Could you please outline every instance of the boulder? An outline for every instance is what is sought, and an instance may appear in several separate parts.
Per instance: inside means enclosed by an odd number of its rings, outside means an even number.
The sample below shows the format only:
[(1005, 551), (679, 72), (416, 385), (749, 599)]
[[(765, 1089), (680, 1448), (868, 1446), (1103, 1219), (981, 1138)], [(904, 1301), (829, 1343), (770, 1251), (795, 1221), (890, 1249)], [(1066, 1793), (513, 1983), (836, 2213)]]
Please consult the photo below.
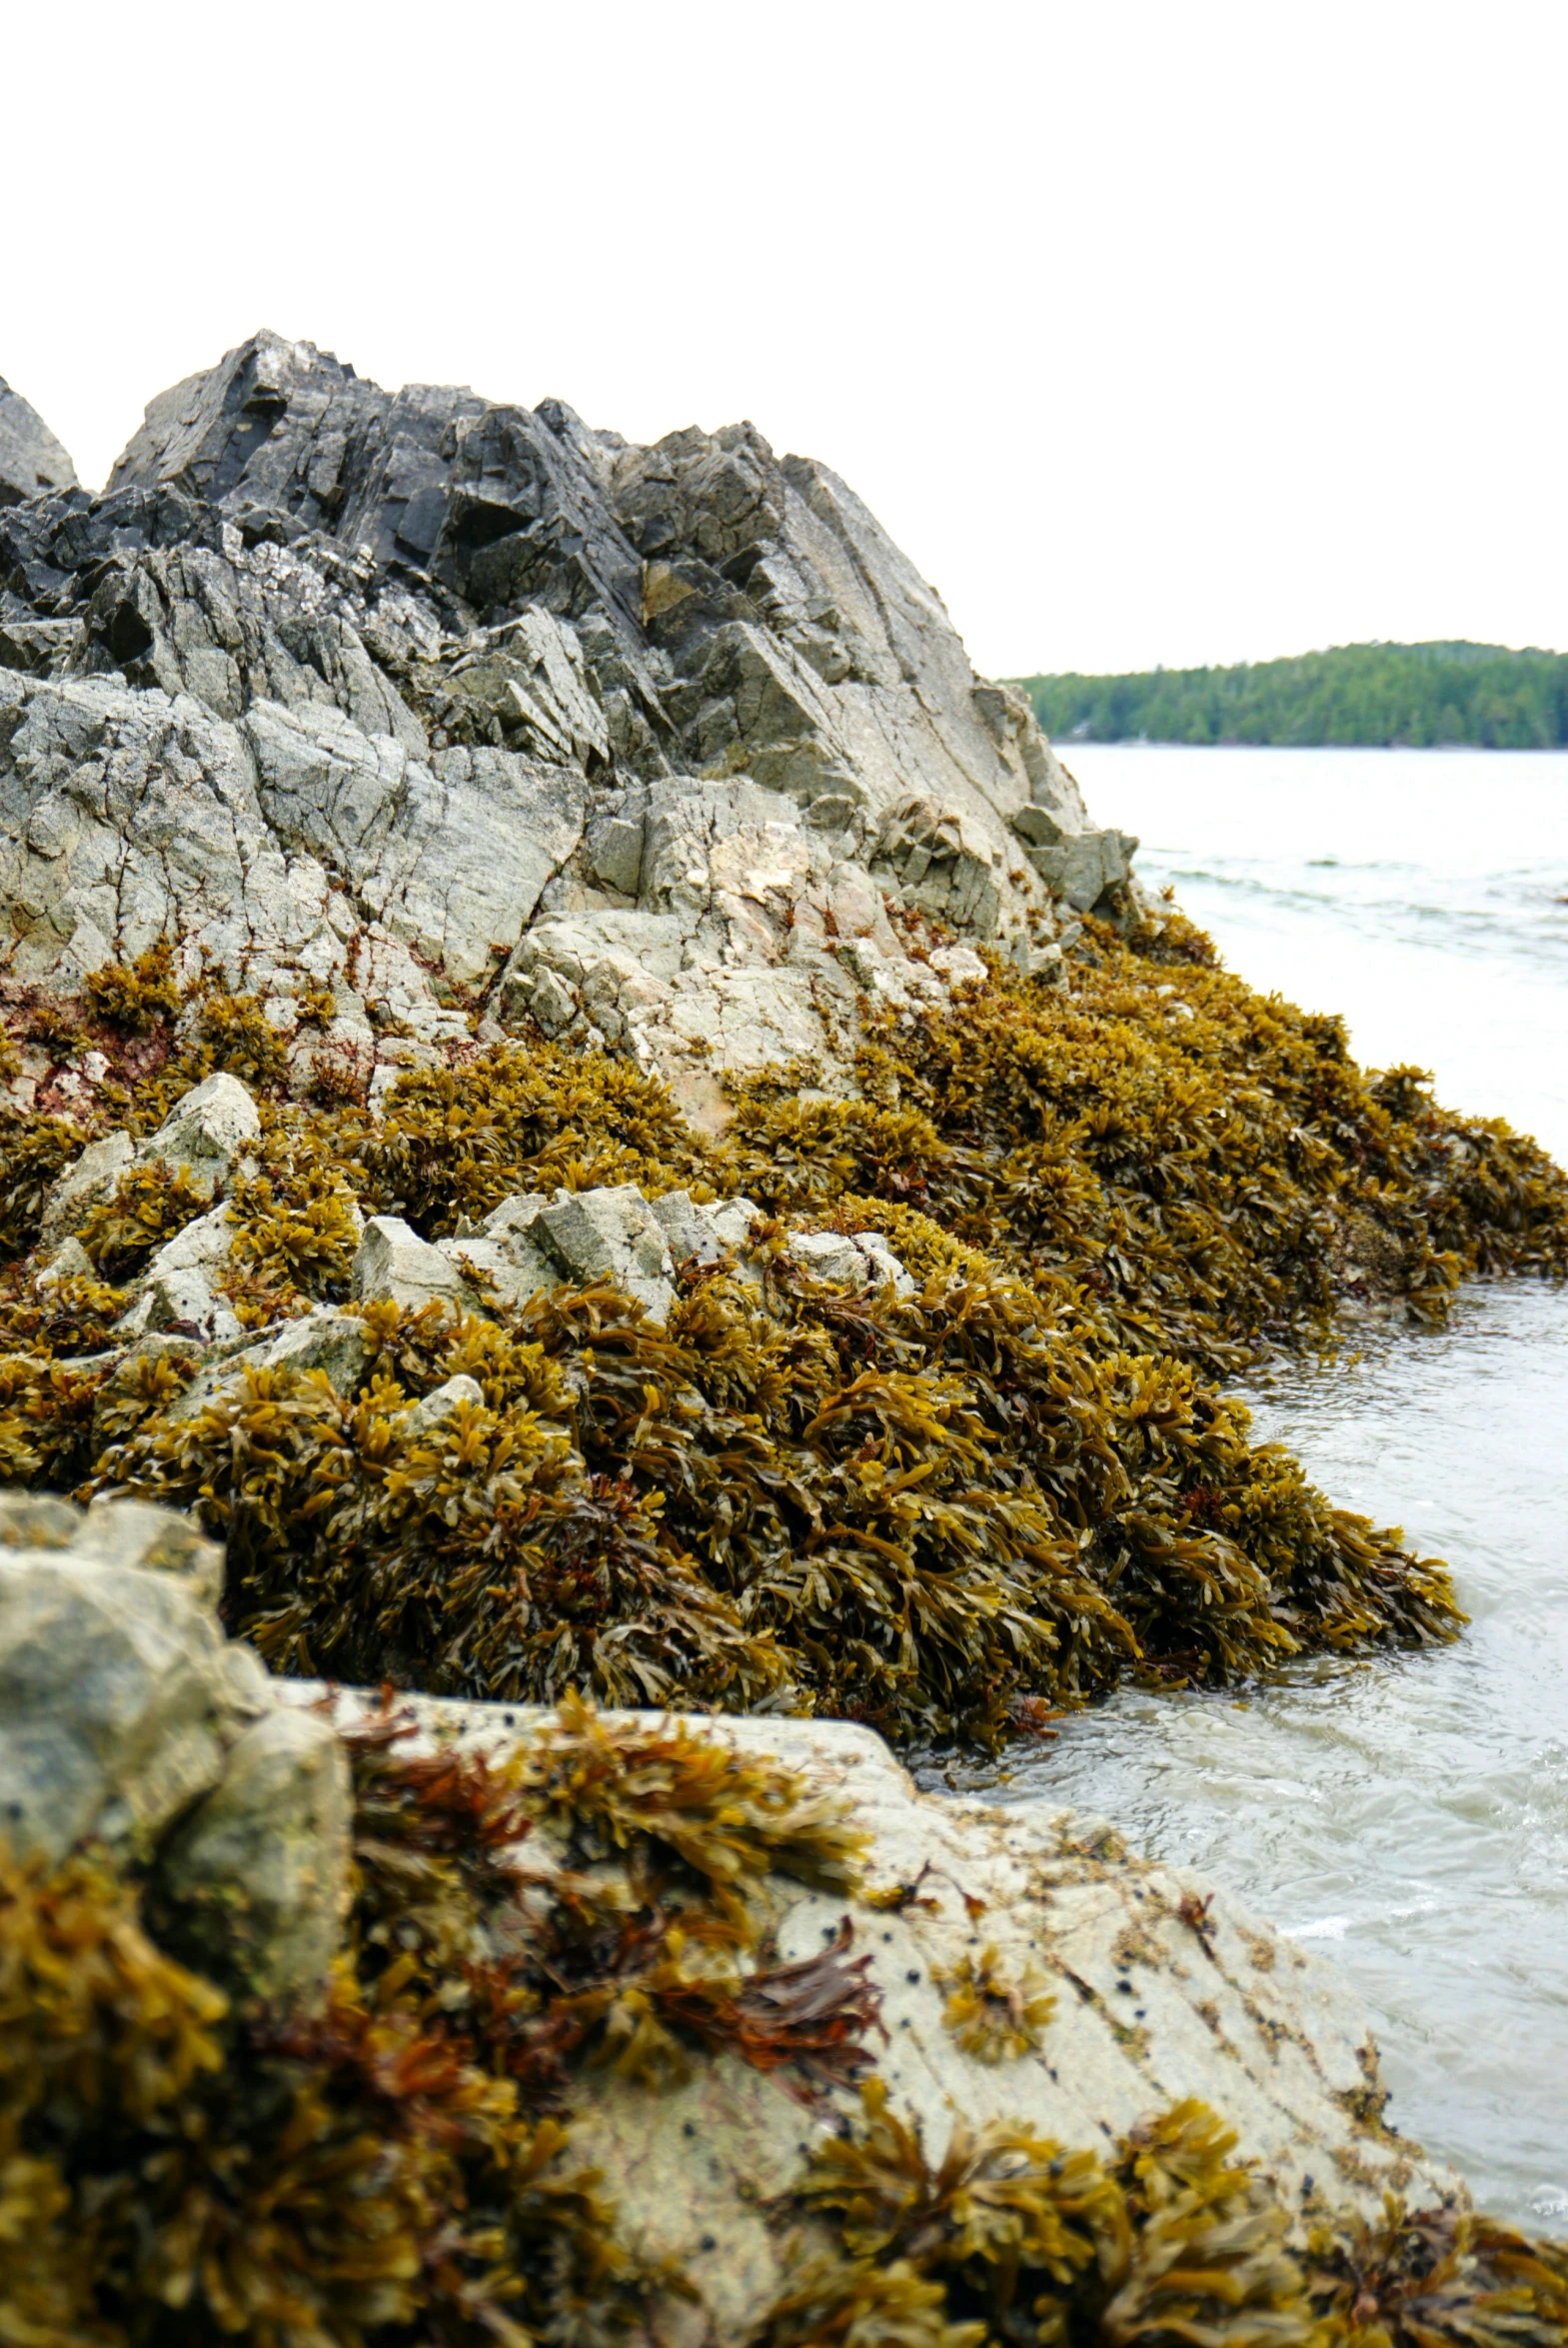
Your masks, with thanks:
[(82, 1227), (94, 1207), (112, 1195), (120, 1179), (132, 1165), (136, 1154), (129, 1134), (118, 1130), (89, 1145), (52, 1185), (45, 1202), (39, 1239), (40, 1252), (51, 1253)]
[(14, 505), (52, 493), (68, 491), (76, 486), (75, 469), (67, 452), (27, 401), (0, 378), (0, 508)]
[(184, 1171), (196, 1187), (210, 1195), (229, 1179), (230, 1172), (261, 1135), (261, 1121), (256, 1102), (242, 1083), (227, 1072), (218, 1072), (184, 1095), (169, 1117), (138, 1151), (139, 1160)]
[(235, 1707), (223, 1664), (223, 1640), (202, 1575), (112, 1561), (93, 1546), (28, 1549), (0, 1545), (0, 1824), (15, 1854), (58, 1859), (91, 1834), (132, 1855), (142, 1854), (174, 1820), (219, 1781)]
[(414, 1311), (433, 1301), (470, 1304), (474, 1299), (452, 1257), (423, 1239), (400, 1217), (379, 1214), (368, 1219), (352, 1269), (352, 1293), (362, 1302), (389, 1301)]
[(351, 1877), (351, 1788), (341, 1739), (324, 1716), (300, 1709), (272, 1709), (243, 1732), (228, 1752), (220, 1781), (161, 1847), (153, 1880), (155, 1902), (172, 1911), (169, 1935), (182, 1955), (243, 1996), (279, 2002), (309, 2001), (325, 1982), (348, 1912)]
[(639, 1188), (631, 1183), (578, 1192), (560, 1189), (538, 1215), (538, 1225), (567, 1277), (580, 1286), (603, 1277), (640, 1302), (656, 1320), (664, 1320), (675, 1300), (674, 1268), (663, 1225)]
[(126, 1497), (107, 1495), (92, 1500), (71, 1541), (77, 1555), (108, 1567), (172, 1573), (182, 1577), (205, 1609), (215, 1612), (222, 1594), (224, 1555), (221, 1545), (206, 1538), (189, 1518), (168, 1509)]
[[(797, 1774), (805, 1799), (844, 1801), (865, 1840), (863, 1880), (851, 1891), (810, 1890), (783, 1872), (763, 1880), (772, 1962), (804, 1963), (842, 1940), (879, 2006), (879, 2028), (868, 2040), (894, 2121), (919, 2124), (928, 2161), (939, 2164), (957, 2122), (1019, 2121), (1068, 2150), (1102, 2151), (1154, 2114), (1193, 2096), (1211, 2104), (1290, 2207), (1312, 2209), (1314, 2193), (1377, 2218), (1385, 2191), (1418, 2208), (1464, 2198), (1459, 2179), (1381, 2121), (1377, 2055), (1355, 1995), (1333, 1970), (1202, 1877), (1131, 1855), (1111, 1827), (1034, 1800), (1006, 1805), (921, 1793), (874, 1732), (847, 1722), (716, 1716), (693, 1730), (746, 1757), (776, 1756)], [(859, 2107), (852, 2089), (820, 2086), (805, 2112), (787, 2067), (765, 2072), (726, 2053), (655, 2092), (602, 2066), (577, 2081), (571, 2117), (573, 2158), (598, 2168), (627, 2242), (683, 2274), (692, 2296), (670, 2304), (670, 2337), (698, 2344), (749, 2340), (799, 2264), (802, 2241), (786, 2201), (808, 2143), (841, 2126)], [(559, 1723), (542, 1709), (414, 1697), (418, 1753), (450, 1743), (500, 1764)], [(979, 1970), (994, 2019), (1028, 2010), (1016, 2035), (976, 2023), (960, 1992)], [(545, 1827), (527, 1845), (533, 1873), (575, 1863), (569, 1841)], [(374, 1710), (373, 1693), (343, 1692), (340, 1718)], [(656, 1715), (605, 1714), (610, 1726), (656, 1725)], [(319, 1701), (317, 1685), (291, 1688), (293, 1702)]]
[(664, 1231), (674, 1263), (680, 1264), (694, 1259), (701, 1264), (715, 1264), (739, 1253), (749, 1239), (752, 1224), (762, 1211), (751, 1199), (741, 1195), (707, 1205), (697, 1206), (685, 1188), (664, 1194), (650, 1202), (652, 1212)]
[(404, 1433), (411, 1439), (429, 1439), (464, 1406), (483, 1407), (484, 1392), (478, 1381), (465, 1373), (459, 1373), (432, 1390), (409, 1409), (403, 1420)]
[(39, 1288), (51, 1286), (66, 1278), (95, 1277), (93, 1264), (78, 1239), (72, 1236), (56, 1246), (34, 1274), (34, 1285)]
[(349, 1771), (340, 1739), (322, 1715), (287, 1704), (252, 1649), (226, 1640), (217, 1622), (224, 1553), (181, 1514), (123, 1497), (103, 1496), (86, 1512), (47, 1496), (0, 1492), (0, 1836), (13, 1856), (55, 1862), (92, 1841), (148, 1872), (158, 1930), (178, 1951), (248, 1999), (307, 2001), (322, 1987), (346, 1917), (351, 1879)]
[(213, 1278), (230, 1259), (235, 1228), (227, 1205), (220, 1205), (187, 1223), (151, 1257), (142, 1276), (145, 1283), (190, 1270), (199, 1270)]
[[(263, 332), (154, 401), (101, 497), (38, 490), (37, 474), (0, 516), (0, 944), (17, 979), (65, 986), (166, 936), (179, 944), (184, 977), (201, 968), (265, 999), (304, 1087), (319, 1062), (378, 1108), (404, 1052), (467, 1049), (474, 1007), (574, 1046), (629, 1054), (666, 1076), (693, 1113), (723, 1124), (713, 1070), (809, 1057), (828, 1091), (852, 1091), (861, 1006), (939, 1000), (940, 973), (910, 955), (882, 905), (1006, 947), (1048, 942), (1055, 906), (1133, 915), (1123, 835), (1099, 832), (1017, 692), (976, 679), (939, 600), (844, 484), (809, 458), (778, 457), (751, 425), (675, 433), (648, 449), (591, 430), (560, 401), (532, 411), (439, 386), (386, 392), (315, 346)], [(293, 1033), (302, 988), (331, 988), (338, 1016), (323, 1043)], [(204, 1177), (227, 1153), (203, 1147)]]
[(789, 1241), (789, 1255), (816, 1279), (861, 1289), (868, 1285), (880, 1288), (890, 1283), (899, 1299), (914, 1293), (916, 1284), (882, 1234), (870, 1231), (848, 1234), (822, 1231), (793, 1234)]
[[(354, 1393), (369, 1368), (371, 1348), (359, 1315), (333, 1306), (317, 1306), (297, 1318), (249, 1337), (212, 1344), (193, 1379), (169, 1409), (171, 1419), (192, 1417), (207, 1404), (238, 1393), (249, 1373), (275, 1370), (318, 1374), (345, 1399)], [(142, 1339), (142, 1348), (154, 1343), (171, 1344), (182, 1339), (148, 1337)]]
[(440, 1251), (458, 1271), (471, 1297), (494, 1298), (504, 1304), (526, 1303), (535, 1294), (559, 1283), (564, 1271), (538, 1218), (549, 1201), (546, 1193), (519, 1193), (502, 1200), (477, 1228), (436, 1242)]

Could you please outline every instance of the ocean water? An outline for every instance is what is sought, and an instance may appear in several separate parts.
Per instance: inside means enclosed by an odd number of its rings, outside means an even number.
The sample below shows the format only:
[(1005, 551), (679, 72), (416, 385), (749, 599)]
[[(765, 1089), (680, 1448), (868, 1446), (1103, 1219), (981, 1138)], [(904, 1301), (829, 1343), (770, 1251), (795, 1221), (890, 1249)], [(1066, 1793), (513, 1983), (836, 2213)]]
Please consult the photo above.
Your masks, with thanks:
[[(1044, 1796), (1114, 1820), (1134, 1846), (1213, 1874), (1350, 1975), (1372, 2016), (1396, 2125), (1460, 2167), (1483, 2206), (1542, 2231), (1568, 2235), (1568, 1288), (1522, 1283), (1471, 1286), (1444, 1330), (1383, 1337), (1354, 1364), (1291, 1369), (1251, 1396), (1259, 1438), (1285, 1438), (1328, 1492), (1448, 1560), (1472, 1626), (1453, 1647), (1359, 1665), (1312, 1664), (1237, 1697), (1124, 1695), (1068, 1722), (1058, 1740), (1005, 1774), (964, 1770), (1003, 1799)], [(1230, 968), (1311, 1008), (1344, 1012), (1358, 1058), (1431, 1067), (1449, 1105), (1507, 1119), (1568, 1160), (1568, 755), (1333, 752), (1090, 746), (1065, 752), (1096, 816), (1142, 836), (1138, 867), (1211, 932)]]

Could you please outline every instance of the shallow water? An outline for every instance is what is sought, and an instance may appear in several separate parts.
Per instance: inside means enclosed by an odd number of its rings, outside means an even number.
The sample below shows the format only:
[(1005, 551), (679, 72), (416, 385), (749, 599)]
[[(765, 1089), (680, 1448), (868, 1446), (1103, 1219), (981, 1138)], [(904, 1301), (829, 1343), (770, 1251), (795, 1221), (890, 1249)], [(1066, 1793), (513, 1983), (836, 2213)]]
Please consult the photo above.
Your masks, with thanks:
[(1568, 1161), (1568, 753), (1215, 750), (1174, 746), (1061, 745), (1096, 817), (1140, 836), (1137, 870), (1153, 886), (1173, 885), (1179, 904), (1216, 939), (1229, 966), (1263, 991), (1276, 990), (1309, 1010), (1346, 1013), (1357, 1058), (1375, 1067), (1411, 1062), (1435, 1071), (1441, 1098), (1474, 1114), (1501, 1116)]
[[(1212, 1873), (1350, 1974), (1374, 2018), (1395, 2124), (1459, 2165), (1484, 2205), (1542, 2230), (1568, 2234), (1568, 1290), (1522, 1283), (1470, 1289), (1446, 1329), (1381, 1340), (1358, 1366), (1287, 1371), (1254, 1400), (1258, 1435), (1287, 1439), (1325, 1490), (1448, 1560), (1473, 1625), (1455, 1647), (1358, 1666), (1309, 1665), (1246, 1697), (1124, 1695), (1079, 1718), (995, 1789), (1002, 1799), (1042, 1795), (1112, 1819), (1138, 1848)], [(1176, 892), (1248, 980), (1348, 1016), (1359, 1057), (1432, 1065), (1452, 1106), (1505, 1116), (1568, 1158), (1568, 758), (1501, 754), (1196, 751), (1099, 746), (1066, 752), (1097, 816), (1143, 834), (1140, 869)]]

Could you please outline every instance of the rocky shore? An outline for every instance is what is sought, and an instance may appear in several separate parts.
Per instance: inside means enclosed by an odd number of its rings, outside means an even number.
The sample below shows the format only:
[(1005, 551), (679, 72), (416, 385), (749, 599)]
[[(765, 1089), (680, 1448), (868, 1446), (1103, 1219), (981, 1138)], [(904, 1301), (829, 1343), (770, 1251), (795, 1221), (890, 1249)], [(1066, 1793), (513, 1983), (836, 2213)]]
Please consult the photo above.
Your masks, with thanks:
[(975, 677), (938, 601), (841, 481), (741, 426), (637, 449), (550, 401), (534, 413), (427, 386), (386, 394), (315, 348), (264, 335), (156, 401), (99, 496), (18, 396), (0, 387), (0, 2309), (25, 2347), (237, 2337), (280, 2348), (404, 2340), (931, 2343), (1171, 2336), (1210, 2344), (1563, 2340), (1568, 2267), (1470, 2212), (1463, 2185), (1388, 2126), (1374, 2048), (1343, 1984), (1213, 1887), (1131, 1856), (1103, 1823), (918, 1795), (889, 1746), (1030, 1736), (1121, 1681), (1223, 1684), (1305, 1651), (1366, 1652), (1455, 1635), (1444, 1568), (1319, 1494), (1214, 1382), (1271, 1348), (1330, 1341), (1347, 1314), (1440, 1316), (1460, 1276), (1568, 1266), (1568, 1183), (1528, 1142), (1438, 1109), (1414, 1070), (1364, 1077), (1336, 1025), (1254, 997), (1133, 873), (1134, 840), (1098, 825), (1017, 695)]

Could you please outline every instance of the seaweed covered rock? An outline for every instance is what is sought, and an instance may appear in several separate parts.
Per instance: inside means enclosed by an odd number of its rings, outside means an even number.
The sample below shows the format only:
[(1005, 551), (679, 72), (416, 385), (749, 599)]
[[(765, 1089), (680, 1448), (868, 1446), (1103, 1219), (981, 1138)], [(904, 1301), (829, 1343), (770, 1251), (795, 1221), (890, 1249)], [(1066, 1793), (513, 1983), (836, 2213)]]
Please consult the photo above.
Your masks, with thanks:
[[(1333, 1975), (1189, 1879), (1128, 1859), (1108, 1835), (1062, 1819), (922, 1800), (872, 1736), (844, 1725), (729, 1722), (697, 1730), (651, 1716), (388, 1707), (379, 1698), (295, 1689), (299, 1710), (268, 1714), (234, 1749), (243, 1834), (211, 1819), (222, 1791), (145, 1866), (80, 1852), (51, 1867), (0, 1858), (0, 2300), (16, 2337), (52, 2347), (225, 2336), (259, 2348), (567, 2339), (765, 2348), (885, 2340), (938, 2348), (1172, 2334), (1222, 2347), (1560, 2345), (1568, 2312), (1568, 2260), (1470, 2211), (1460, 2184), (1381, 2124), (1375, 2060)], [(260, 1896), (287, 1879), (296, 1817), (240, 1790), (292, 1782), (331, 1743), (354, 1857), (346, 1904), (294, 1920), (336, 1946), (330, 1972), (256, 2002), (213, 1979), (169, 1888), (206, 1851), (220, 1894), (243, 1847)], [(977, 1991), (1013, 2017), (999, 2062), (975, 2048), (963, 1998)]]
[[(81, 1225), (86, 1272), (17, 1261), (0, 1331), (0, 1437), (13, 1474), (45, 1488), (116, 1487), (195, 1510), (232, 1545), (227, 1617), (282, 1667), (510, 1700), (550, 1700), (574, 1686), (605, 1700), (837, 1712), (901, 1737), (963, 1733), (994, 1743), (1051, 1703), (1088, 1700), (1130, 1675), (1162, 1685), (1235, 1681), (1307, 1651), (1357, 1652), (1451, 1635), (1459, 1620), (1443, 1569), (1329, 1503), (1209, 1380), (1276, 1344), (1327, 1340), (1346, 1307), (1440, 1314), (1464, 1268), (1561, 1270), (1568, 1253), (1564, 1179), (1537, 1152), (1498, 1126), (1446, 1117), (1409, 1071), (1370, 1082), (1348, 1061), (1338, 1027), (1252, 996), (1175, 918), (1138, 953), (1104, 932), (1067, 989), (987, 965), (942, 1012), (866, 1016), (859, 1100), (814, 1096), (786, 1072), (732, 1084), (729, 1131), (716, 1139), (631, 1060), (509, 1044), (399, 1078), (376, 1112), (262, 1094), (253, 1149), (222, 1202), (139, 1153)], [(81, 1124), (18, 1120), (5, 1212), (13, 1230), (37, 1229), (40, 1173), (69, 1181)], [(131, 1121), (170, 1118), (167, 1062), (127, 1096)], [(416, 1405), (457, 1378), (480, 1390), (431, 1425)], [(161, 1274), (189, 1252), (213, 1304)]]

